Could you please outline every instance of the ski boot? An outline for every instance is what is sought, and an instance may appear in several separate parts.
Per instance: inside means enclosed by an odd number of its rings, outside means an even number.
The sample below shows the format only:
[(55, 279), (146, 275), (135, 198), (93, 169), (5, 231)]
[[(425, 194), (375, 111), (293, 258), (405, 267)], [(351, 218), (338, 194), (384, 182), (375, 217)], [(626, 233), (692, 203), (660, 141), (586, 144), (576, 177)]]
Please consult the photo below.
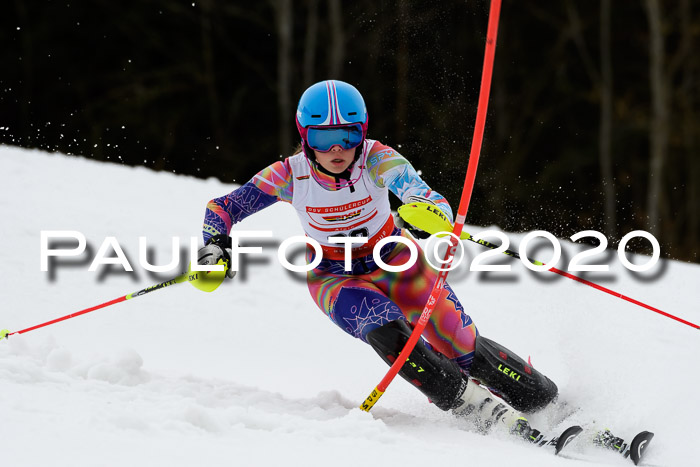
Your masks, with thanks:
[[(472, 419), (481, 433), (487, 433), (496, 425), (511, 434), (532, 442), (540, 435), (537, 430), (533, 430), (525, 417), (489, 390), (472, 379), (468, 378), (466, 388), (460, 399), (460, 403), (452, 411), (454, 415), (458, 417)], [(534, 439), (530, 438), (534, 435)]]

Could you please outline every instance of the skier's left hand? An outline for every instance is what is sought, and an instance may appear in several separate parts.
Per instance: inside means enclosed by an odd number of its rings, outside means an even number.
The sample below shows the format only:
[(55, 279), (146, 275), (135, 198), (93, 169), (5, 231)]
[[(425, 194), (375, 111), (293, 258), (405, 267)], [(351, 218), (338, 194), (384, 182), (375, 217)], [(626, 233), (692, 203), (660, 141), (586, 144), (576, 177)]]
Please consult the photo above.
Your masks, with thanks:
[(228, 235), (221, 234), (211, 237), (207, 242), (207, 244), (198, 251), (198, 264), (203, 265), (217, 265), (221, 259), (222, 260), (226, 269), (226, 277), (231, 279), (236, 275), (236, 271), (230, 269), (232, 241)]

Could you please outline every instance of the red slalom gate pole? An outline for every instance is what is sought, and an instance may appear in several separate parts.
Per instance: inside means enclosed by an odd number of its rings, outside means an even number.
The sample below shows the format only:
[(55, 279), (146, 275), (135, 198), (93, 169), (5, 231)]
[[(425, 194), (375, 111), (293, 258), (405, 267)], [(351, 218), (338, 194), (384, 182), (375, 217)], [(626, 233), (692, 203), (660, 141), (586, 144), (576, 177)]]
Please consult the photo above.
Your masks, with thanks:
[(405, 363), (425, 328), (441, 294), (456, 250), (466, 217), (474, 184), (482, 144), (490, 90), (500, 11), (501, 0), (492, 0), (490, 6), (485, 52), (476, 122), (468, 166), (457, 215), (452, 233), (457, 237), (450, 237), (450, 245), (445, 255), (443, 266), (439, 273), (427, 302), (417, 324), (403, 349), (384, 377), (365, 400), (360, 407), (363, 411), (369, 412), (388, 387)]

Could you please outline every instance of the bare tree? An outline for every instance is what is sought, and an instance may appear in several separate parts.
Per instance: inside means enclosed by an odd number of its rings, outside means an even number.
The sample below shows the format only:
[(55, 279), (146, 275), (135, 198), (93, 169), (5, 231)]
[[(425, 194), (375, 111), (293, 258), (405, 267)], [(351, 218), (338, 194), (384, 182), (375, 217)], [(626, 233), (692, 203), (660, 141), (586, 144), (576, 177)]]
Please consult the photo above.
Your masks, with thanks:
[(308, 7), (307, 18), (305, 26), (306, 34), (303, 61), (303, 75), (304, 87), (308, 86), (317, 81), (315, 73), (315, 64), (318, 30), (318, 0), (307, 0)]
[(340, 0), (328, 0), (329, 14), (329, 25), (331, 40), (329, 50), (329, 68), (330, 78), (335, 79), (341, 79), (341, 76), (344, 59), (344, 27)]
[[(213, 30), (211, 19), (213, 5), (211, 0), (204, 0), (200, 2), (201, 12), (200, 16), (201, 44), (201, 52), (203, 61), (202, 76), (206, 90), (208, 102), (206, 106), (209, 112), (210, 125), (213, 129), (216, 143), (220, 146), (228, 146), (227, 142), (228, 140), (223, 123), (221, 120), (220, 103), (220, 99), (216, 84), (214, 57), (213, 42), (212, 38)], [(156, 165), (156, 169), (161, 170), (164, 166), (164, 159), (160, 159)], [(227, 148), (223, 150), (227, 153)]]
[(661, 230), (661, 215), (664, 163), (667, 153), (669, 134), (669, 101), (667, 76), (664, 71), (665, 63), (665, 55), (664, 50), (665, 44), (659, 0), (645, 0), (646, 11), (650, 29), (649, 33), (649, 45), (650, 61), (649, 68), (652, 104), (652, 109), (650, 125), (650, 151), (649, 180), (647, 204), (647, 211), (649, 222), (649, 230), (653, 235), (658, 236)]
[[(697, 242), (700, 237), (700, 189), (700, 160), (697, 156), (698, 150), (697, 130), (700, 126), (694, 104), (697, 100), (693, 93), (697, 91), (697, 60), (681, 60), (683, 68), (681, 82), (679, 89), (679, 102), (682, 112), (682, 140), (686, 155), (687, 166), (686, 177), (687, 200), (685, 214), (687, 223), (686, 238), (681, 239), (684, 247), (690, 251), (695, 250), (695, 261), (698, 257), (698, 249)], [(679, 4), (680, 16), (681, 50), (685, 53), (691, 49), (693, 33), (691, 4), (690, 0), (681, 0)]]
[(601, 175), (605, 198), (605, 209), (606, 229), (608, 236), (616, 236), (617, 232), (615, 193), (615, 186), (611, 150), (613, 87), (613, 81), (611, 51), (611, 17), (610, 13), (611, 7), (610, 0), (601, 0), (600, 13), (600, 83), (601, 93), (599, 136), (599, 156)]
[(277, 77), (278, 106), (280, 118), (279, 129), (279, 150), (280, 156), (288, 153), (291, 147), (291, 123), (292, 109), (290, 93), (291, 87), (291, 66), (293, 20), (292, 7), (292, 0), (275, 0), (274, 4), (275, 8), (276, 23), (278, 38)]
[(567, 4), (567, 11), (571, 25), (573, 38), (584, 66), (588, 73), (592, 86), (600, 88), (600, 98), (599, 147), (599, 164), (604, 195), (604, 201), (606, 233), (610, 236), (615, 236), (617, 232), (617, 218), (615, 200), (615, 188), (611, 150), (613, 84), (610, 31), (611, 26), (610, 11), (610, 0), (601, 0), (600, 11), (600, 71), (596, 68), (595, 64), (588, 51), (583, 35), (581, 21), (577, 10), (573, 2), (569, 0)]
[(397, 75), (396, 84), (396, 122), (397, 126), (396, 137), (398, 142), (403, 142), (406, 135), (406, 126), (408, 118), (408, 88), (409, 84), (408, 73), (409, 54), (408, 43), (408, 36), (407, 31), (409, 26), (410, 16), (408, 10), (408, 2), (402, 1), (398, 3), (398, 35), (397, 33), (398, 48), (396, 60)]
[[(21, 42), (22, 60), (21, 64), (23, 73), (22, 76), (22, 98), (18, 102), (20, 118), (20, 132), (17, 136), (23, 143), (27, 138), (31, 139), (31, 134), (28, 130), (30, 125), (30, 109), (29, 102), (33, 101), (32, 90), (34, 81), (33, 64), (34, 47), (32, 35), (26, 28), (21, 28)], [(28, 13), (28, 9), (24, 2), (20, 0), (16, 0), (15, 5), (18, 17), (21, 24), (27, 24), (30, 17)]]

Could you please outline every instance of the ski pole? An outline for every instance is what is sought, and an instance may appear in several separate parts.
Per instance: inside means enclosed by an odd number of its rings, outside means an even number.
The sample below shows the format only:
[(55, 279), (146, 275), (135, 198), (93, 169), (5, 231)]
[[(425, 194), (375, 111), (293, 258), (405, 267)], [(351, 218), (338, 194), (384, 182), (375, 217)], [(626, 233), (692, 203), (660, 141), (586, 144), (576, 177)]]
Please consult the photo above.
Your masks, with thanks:
[[(700, 329), (700, 326), (637, 300), (607, 288), (601, 285), (551, 266), (548, 270), (552, 272), (592, 287), (596, 289), (634, 304), (655, 312), (672, 319), (687, 325), (696, 329)], [(464, 234), (461, 238), (484, 246), (491, 249), (499, 248), (500, 246), (484, 240), (475, 240), (471, 235), (467, 233), (465, 238)], [(510, 250), (506, 250), (501, 252), (517, 259), (521, 259), (520, 253)], [(532, 263), (539, 266), (543, 266), (546, 264), (532, 259)]]
[(12, 332), (6, 329), (0, 330), (0, 340), (15, 334), (21, 334), (69, 319), (131, 299), (139, 297), (151, 292), (176, 284), (184, 282), (190, 282), (201, 290), (210, 292), (217, 288), (223, 280), (223, 275), (217, 271), (213, 271), (220, 274), (203, 275), (202, 273), (207, 271), (189, 271), (174, 278), (126, 295), (83, 310), (79, 311), (24, 329)]
[[(492, 0), (490, 6), (485, 52), (476, 122), (467, 171), (453, 231), (454, 235), (459, 239), (465, 221), (474, 184), (483, 137), (491, 82), (500, 10), (501, 0)], [(412, 333), (399, 355), (384, 377), (360, 406), (361, 410), (369, 412), (388, 387), (405, 363), (425, 328), (442, 292), (454, 255), (457, 245), (457, 240), (450, 236), (450, 245), (447, 249), (444, 260), (444, 268), (440, 270), (432, 289), (430, 296)]]
[[(404, 221), (432, 235), (444, 236), (453, 228), (448, 219), (443, 215), (435, 211), (432, 204), (417, 202), (401, 206), (398, 210), (399, 214)], [(699, 330), (700, 326), (673, 315), (595, 283), (551, 266), (548, 271), (558, 274), (627, 301), (675, 320)], [(461, 231), (460, 240), (468, 240), (491, 249), (497, 249), (501, 247), (483, 239), (476, 239), (465, 231)], [(500, 252), (516, 259), (522, 259), (518, 252), (507, 249)], [(546, 264), (536, 260), (531, 260), (535, 266), (545, 266)]]

